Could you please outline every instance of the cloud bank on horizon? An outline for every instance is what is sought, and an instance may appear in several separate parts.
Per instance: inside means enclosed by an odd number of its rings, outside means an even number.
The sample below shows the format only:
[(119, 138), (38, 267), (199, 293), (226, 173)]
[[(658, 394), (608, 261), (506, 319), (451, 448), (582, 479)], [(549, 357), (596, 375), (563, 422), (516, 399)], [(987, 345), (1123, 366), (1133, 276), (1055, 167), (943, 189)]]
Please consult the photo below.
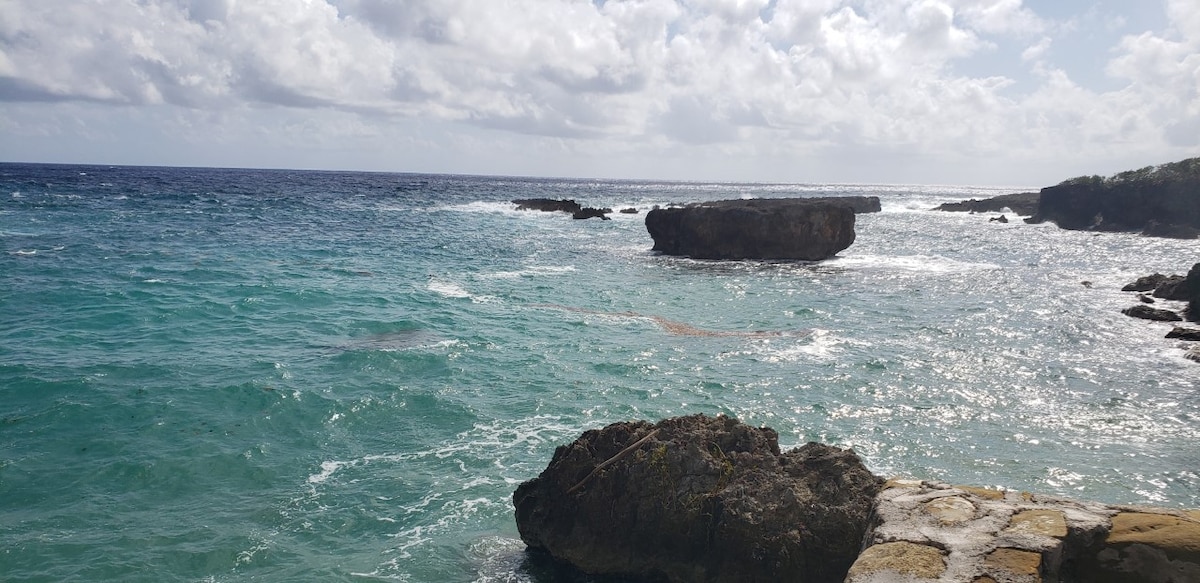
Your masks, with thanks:
[(312, 0), (7, 0), (0, 7), (0, 159), (16, 161), (363, 169), (399, 171), (717, 180), (953, 183), (1041, 185), (1084, 173), (1104, 174), (1200, 154), (1200, 2), (1187, 0), (1135, 3), (1112, 0)]

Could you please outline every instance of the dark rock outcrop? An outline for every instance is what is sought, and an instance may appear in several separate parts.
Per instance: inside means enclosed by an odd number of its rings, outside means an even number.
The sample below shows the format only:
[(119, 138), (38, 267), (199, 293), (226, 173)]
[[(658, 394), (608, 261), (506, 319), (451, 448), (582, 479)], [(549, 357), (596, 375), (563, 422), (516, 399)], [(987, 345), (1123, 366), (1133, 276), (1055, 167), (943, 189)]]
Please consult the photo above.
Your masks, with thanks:
[(606, 215), (609, 213), (613, 213), (612, 209), (606, 208), (600, 209), (589, 207), (584, 207), (572, 214), (572, 218), (579, 220), (591, 218), (600, 218), (603, 220), (612, 220)]
[(1193, 322), (1200, 322), (1200, 261), (1192, 266), (1185, 278), (1184, 289), (1185, 300), (1188, 301), (1187, 314), (1189, 320)]
[(532, 549), (540, 549), (589, 573), (632, 576), (644, 580), (678, 582), (841, 582), (857, 555), (867, 529), (874, 497), (882, 488), (882, 480), (869, 472), (853, 452), (815, 443), (782, 453), (774, 430), (750, 427), (730, 418), (698, 415), (664, 420), (658, 423), (626, 422), (587, 432), (572, 444), (559, 447), (542, 475), (519, 486), (513, 497), (520, 536)]
[[(835, 203), (825, 199), (798, 199), (759, 199), (718, 201), (650, 211), (646, 217), (646, 227), (654, 242), (654, 250), (670, 255), (687, 256), (699, 259), (744, 259), (819, 260), (828, 259), (854, 242), (855, 208), (869, 208), (868, 201), (858, 200)], [(846, 197), (858, 199), (877, 197)]]
[[(1121, 311), (1128, 316), (1155, 321), (1175, 322), (1187, 319), (1194, 322), (1200, 322), (1200, 263), (1195, 263), (1189, 271), (1186, 277), (1177, 275), (1166, 275), (1159, 273), (1141, 277), (1123, 287), (1122, 291), (1139, 292), (1137, 298), (1145, 304), (1157, 303), (1144, 292), (1152, 290), (1154, 297), (1170, 301), (1187, 302), (1187, 306), (1179, 313), (1172, 310), (1152, 308), (1146, 305), (1138, 305)], [(1179, 327), (1175, 327), (1165, 338), (1193, 341), (1200, 340), (1200, 330)], [(1200, 362), (1200, 347), (1195, 347), (1188, 350), (1185, 355), (1188, 359)]]
[(1156, 298), (1175, 301), (1188, 301), (1191, 297), (1191, 286), (1185, 277), (1180, 275), (1167, 275), (1156, 273), (1151, 275), (1140, 277), (1136, 280), (1122, 287), (1122, 291), (1129, 291), (1140, 292), (1153, 291), (1152, 296)]
[(1182, 233), (1184, 228), (1200, 229), (1200, 157), (1184, 161), (1120, 173), (1108, 178), (1093, 176), (1078, 177), (1041, 190), (1037, 211), (1029, 222), (1053, 221), (1065, 229), (1084, 230)]
[(1007, 216), (1002, 214), (997, 217), (990, 218), (988, 222), (996, 222), (1004, 224), (1009, 223)]
[(621, 208), (618, 212), (622, 214), (638, 214), (639, 212), (637, 208), (629, 207), (627, 208)]
[(531, 199), (517, 199), (510, 201), (518, 205), (516, 210), (533, 210), (547, 212), (555, 212), (576, 213), (582, 210), (581, 205), (574, 200), (566, 199), (560, 199), (535, 198)]
[(1145, 292), (1154, 290), (1160, 285), (1170, 279), (1177, 276), (1170, 276), (1159, 273), (1140, 277), (1136, 280), (1122, 287), (1121, 291)]
[(1176, 326), (1164, 337), (1168, 339), (1176, 339), (1188, 341), (1200, 341), (1200, 329), (1182, 327)]
[(1002, 195), (986, 199), (974, 199), (958, 202), (944, 203), (933, 210), (960, 212), (1001, 212), (1006, 208), (1019, 215), (1026, 216), (1033, 215), (1036, 211), (1040, 194), (1039, 192), (1027, 192)]
[(1182, 321), (1183, 319), (1180, 315), (1175, 312), (1170, 310), (1153, 308), (1145, 305), (1138, 305), (1122, 310), (1122, 313), (1131, 317), (1155, 321)]
[(1192, 226), (1173, 224), (1163, 224), (1153, 220), (1144, 226), (1141, 234), (1145, 236), (1166, 238), (1185, 239), (1195, 239), (1200, 236), (1200, 229)]
[(1184, 276), (1173, 275), (1166, 278), (1155, 287), (1152, 295), (1157, 298), (1175, 301), (1187, 301), (1189, 297), (1187, 281)]

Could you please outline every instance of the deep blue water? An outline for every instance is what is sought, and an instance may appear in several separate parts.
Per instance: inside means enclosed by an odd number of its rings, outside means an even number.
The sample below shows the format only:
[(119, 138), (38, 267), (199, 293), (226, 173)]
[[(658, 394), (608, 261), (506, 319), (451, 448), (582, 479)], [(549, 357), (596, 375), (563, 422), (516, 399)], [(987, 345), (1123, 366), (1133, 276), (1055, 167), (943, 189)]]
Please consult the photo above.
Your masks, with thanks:
[[(778, 429), (785, 447), (817, 440), (857, 450), (877, 473), (1028, 490), (1110, 502), (1200, 508), (1200, 367), (1163, 336), (1170, 326), (1126, 318), (1119, 310), (1137, 301), (1120, 286), (1148, 272), (1182, 273), (1200, 258), (1195, 242), (1079, 232), (927, 210), (939, 202), (1007, 193), (1013, 189), (917, 186), (708, 184), (323, 172), (0, 164), (0, 581), (548, 581), (525, 564), (512, 516), (511, 491), (544, 468), (556, 446), (612, 421), (719, 412)], [(743, 197), (783, 197), (840, 194), (879, 195), (885, 212), (859, 216), (855, 245), (825, 263), (703, 262), (655, 255), (644, 227), (644, 212), (656, 204)], [(510, 198), (572, 197), (588, 205), (641, 209), (606, 222), (515, 210)], [(675, 335), (664, 320), (719, 332), (779, 331), (780, 337)]]

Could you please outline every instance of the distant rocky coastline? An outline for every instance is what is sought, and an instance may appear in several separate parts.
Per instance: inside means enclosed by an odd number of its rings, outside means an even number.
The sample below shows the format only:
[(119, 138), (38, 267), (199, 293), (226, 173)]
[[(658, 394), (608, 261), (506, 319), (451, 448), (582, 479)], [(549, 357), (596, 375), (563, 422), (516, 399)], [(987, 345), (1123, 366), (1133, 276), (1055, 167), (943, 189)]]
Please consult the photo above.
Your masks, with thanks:
[(1052, 221), (1064, 229), (1107, 231), (1134, 231), (1153, 236), (1195, 238), (1200, 231), (1200, 157), (1121, 173), (1106, 178), (1087, 176), (1070, 179), (1055, 186), (1042, 189), (1037, 210), (1030, 222)]
[(586, 432), (573, 443), (559, 447), (541, 475), (518, 486), (513, 496), (518, 531), (533, 554), (544, 554), (589, 574), (628, 577), (638, 581), (856, 583), (974, 583), (1069, 581), (1182, 583), (1200, 581), (1200, 512), (1101, 504), (1027, 493), (913, 480), (885, 480), (869, 472), (854, 452), (814, 442), (782, 453), (775, 430), (748, 426), (730, 417), (697, 415), (663, 420), (618, 423)]
[(1146, 236), (1191, 239), (1200, 237), (1200, 157), (1119, 173), (1110, 177), (1086, 176), (1069, 179), (1057, 185), (1041, 189), (1038, 193), (1017, 193), (986, 199), (943, 204), (935, 210), (982, 212), (1000, 212), (1006, 207), (1018, 214), (1031, 216), (1026, 221), (1032, 223), (1053, 222), (1063, 229), (1119, 232), (1139, 232)]
[(969, 212), (976, 213), (1009, 211), (1022, 216), (1031, 216), (1036, 212), (1041, 192), (1025, 192), (1021, 193), (1007, 194), (985, 199), (973, 199), (965, 201), (944, 203), (933, 210), (957, 212)]

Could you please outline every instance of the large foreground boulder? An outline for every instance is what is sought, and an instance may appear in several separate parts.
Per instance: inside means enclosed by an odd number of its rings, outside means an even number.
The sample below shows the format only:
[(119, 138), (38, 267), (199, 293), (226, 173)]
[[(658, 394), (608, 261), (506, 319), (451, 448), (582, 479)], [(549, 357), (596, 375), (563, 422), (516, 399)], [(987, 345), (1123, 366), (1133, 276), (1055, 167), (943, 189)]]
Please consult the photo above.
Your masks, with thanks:
[(1077, 230), (1128, 231), (1193, 238), (1200, 227), (1200, 157), (1174, 163), (1125, 172), (1106, 178), (1095, 176), (1078, 177), (1041, 190), (1037, 211), (1029, 222), (1053, 221), (1063, 228)]
[(588, 573), (632, 576), (643, 580), (679, 582), (841, 582), (858, 552), (867, 528), (873, 499), (883, 482), (867, 470), (854, 452), (814, 443), (781, 454), (775, 430), (748, 426), (732, 418), (697, 415), (664, 420), (654, 425), (645, 421), (620, 423), (587, 432), (570, 445), (559, 447), (548, 467), (536, 478), (520, 485), (513, 496), (520, 536), (530, 548), (544, 550)]
[[(832, 202), (828, 199), (802, 199), (759, 199), (715, 201), (679, 207), (651, 210), (646, 217), (646, 227), (654, 242), (653, 249), (669, 255), (686, 256), (699, 259), (766, 259), (815, 261), (829, 258), (850, 246), (855, 238), (855, 208), (860, 208), (864, 201)], [(846, 197), (868, 199), (877, 197)]]

